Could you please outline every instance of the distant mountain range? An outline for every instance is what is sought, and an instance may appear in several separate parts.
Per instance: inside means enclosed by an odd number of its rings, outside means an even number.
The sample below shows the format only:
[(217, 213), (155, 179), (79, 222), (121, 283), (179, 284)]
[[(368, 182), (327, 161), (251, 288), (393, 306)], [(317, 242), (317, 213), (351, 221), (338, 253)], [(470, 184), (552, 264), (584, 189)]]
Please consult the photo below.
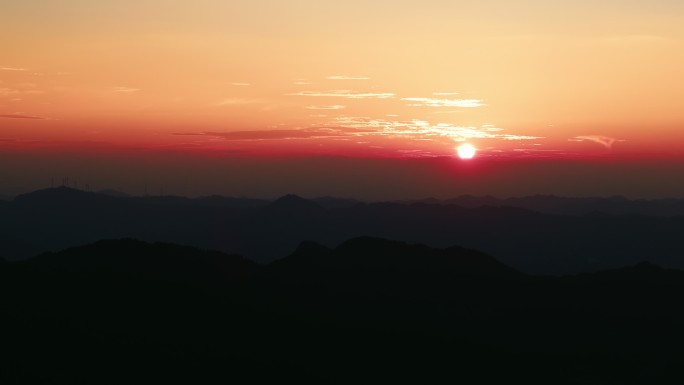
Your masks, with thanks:
[(6, 332), (0, 350), (0, 383), (120, 383), (125, 382), (240, 383), (371, 384), (384, 383), (671, 384), (684, 382), (681, 369), (684, 311), (679, 304), (684, 293), (684, 271), (666, 269), (647, 263), (594, 273), (551, 278), (523, 274), (478, 251), (456, 247), (442, 248), (360, 236), (331, 248), (312, 242), (303, 242), (289, 256), (262, 266), (238, 256), (164, 243), (148, 243), (130, 239), (106, 240), (17, 262), (0, 262), (0, 319)]
[(456, 205), (467, 208), (475, 208), (488, 206), (497, 207), (514, 207), (526, 209), (548, 214), (573, 215), (579, 216), (597, 214), (663, 216), (667, 217), (684, 215), (684, 199), (677, 199), (631, 200), (620, 196), (606, 197), (574, 198), (545, 195), (500, 199), (489, 196), (479, 197), (466, 195), (457, 198), (444, 200), (428, 199), (413, 202), (432, 203), (448, 205)]
[[(42, 251), (56, 250), (109, 238), (134, 238), (149, 241), (173, 242), (239, 254), (256, 261), (271, 261), (295, 250), (302, 241), (309, 240), (330, 247), (357, 236), (369, 236), (407, 241), (443, 248), (456, 245), (483, 251), (510, 266), (528, 273), (547, 274), (564, 274), (596, 271), (648, 261), (667, 267), (684, 268), (684, 243), (680, 241), (684, 230), (684, 216), (678, 214), (679, 200), (647, 201), (630, 201), (619, 198), (600, 199), (536, 197), (501, 200), (463, 197), (450, 201), (364, 203), (346, 199), (324, 198), (310, 200), (289, 194), (274, 201), (214, 196), (194, 199), (169, 196), (130, 197), (86, 192), (68, 188), (58, 188), (38, 191), (16, 197), (13, 201), (0, 203), (0, 256), (10, 260), (24, 258)], [(640, 210), (660, 211), (661, 215), (634, 214)], [(509, 201), (528, 208), (506, 206)]]

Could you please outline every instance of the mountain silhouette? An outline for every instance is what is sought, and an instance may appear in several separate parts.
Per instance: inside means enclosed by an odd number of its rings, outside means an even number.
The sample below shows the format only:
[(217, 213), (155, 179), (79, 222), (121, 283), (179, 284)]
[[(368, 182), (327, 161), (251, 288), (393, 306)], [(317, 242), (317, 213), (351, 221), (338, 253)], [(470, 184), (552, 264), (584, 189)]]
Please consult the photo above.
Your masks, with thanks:
[[(612, 209), (616, 204), (634, 208), (642, 204), (669, 207), (679, 201), (631, 201), (620, 198), (581, 198), (530, 197), (529, 201), (542, 205), (575, 204), (592, 211), (572, 214), (547, 213), (508, 205), (513, 199), (497, 204), (495, 198), (486, 198), (486, 205), (469, 208), (441, 201), (365, 203), (334, 199), (312, 200), (290, 195), (273, 201), (212, 196), (192, 199), (172, 196), (119, 198), (62, 187), (23, 195), (0, 206), (0, 238), (29, 241), (33, 253), (62, 249), (103, 239), (134, 238), (150, 242), (171, 242), (243, 255), (256, 261), (269, 262), (288, 254), (307, 239), (330, 248), (348, 239), (366, 235), (378, 238), (395, 239), (442, 249), (454, 245), (479, 250), (496, 258), (508, 266), (527, 273), (561, 275), (603, 270), (635, 264), (644, 260), (669, 268), (684, 268), (684, 246), (679, 236), (684, 230), (684, 216), (634, 215)], [(4, 247), (0, 241), (0, 254), (11, 260), (29, 256), (16, 247)]]
[(323, 211), (323, 207), (312, 201), (299, 197), (300, 196), (289, 194), (291, 195), (286, 195), (276, 200), (268, 206), (269, 209), (278, 212), (283, 213), (304, 214), (319, 213)]
[(294, 253), (283, 259), (275, 261), (272, 265), (287, 269), (317, 267), (340, 270), (384, 270), (416, 274), (448, 275), (452, 278), (458, 276), (513, 275), (518, 273), (492, 258), (479, 252), (454, 246), (446, 249), (436, 249), (421, 245), (370, 237), (359, 237), (344, 242), (334, 249), (330, 249), (312, 242), (303, 242)]
[(59, 383), (120, 383), (132, 378), (141, 381), (272, 383), (278, 381), (309, 383), (502, 383), (506, 382), (535, 384), (614, 383), (651, 384), (680, 383), (684, 312), (678, 304), (684, 292), (684, 272), (644, 263), (619, 269), (557, 278), (526, 276), (475, 250), (453, 247), (442, 249), (372, 237), (356, 237), (331, 248), (312, 242), (303, 242), (289, 256), (261, 266), (237, 256), (171, 244), (149, 243), (130, 239), (106, 240), (16, 262), (0, 262), (0, 291), (0, 316), (6, 331), (0, 351), (0, 379), (3, 383), (22, 382)]
[(523, 197), (517, 197), (501, 199), (490, 196), (479, 196), (465, 195), (456, 198), (441, 200), (434, 199), (418, 201), (427, 203), (448, 205), (452, 204), (468, 208), (476, 208), (485, 206), (502, 207), (507, 206), (527, 209), (549, 214), (581, 216), (596, 212), (614, 215), (643, 215), (671, 217), (684, 215), (684, 199), (675, 199), (631, 200), (621, 196), (605, 197), (593, 197), (579, 198), (561, 197), (550, 195), (539, 195)]
[(90, 245), (68, 249), (59, 252), (42, 254), (25, 262), (23, 264), (45, 272), (92, 274), (96, 273), (119, 274), (133, 274), (172, 280), (188, 280), (199, 282), (218, 284), (228, 279), (246, 279), (258, 272), (258, 265), (239, 256), (210, 251), (202, 251), (191, 247), (160, 243), (153, 244), (131, 239), (120, 240), (102, 240)]
[(114, 197), (95, 193), (91, 193), (76, 189), (62, 186), (62, 187), (40, 190), (17, 196), (13, 201), (13, 203), (26, 206), (30, 205), (37, 206), (79, 206), (86, 205), (109, 204), (117, 201)]
[(104, 189), (102, 190), (97, 191), (98, 194), (100, 194), (113, 197), (122, 198), (127, 198), (132, 196), (128, 194), (117, 190), (111, 189)]

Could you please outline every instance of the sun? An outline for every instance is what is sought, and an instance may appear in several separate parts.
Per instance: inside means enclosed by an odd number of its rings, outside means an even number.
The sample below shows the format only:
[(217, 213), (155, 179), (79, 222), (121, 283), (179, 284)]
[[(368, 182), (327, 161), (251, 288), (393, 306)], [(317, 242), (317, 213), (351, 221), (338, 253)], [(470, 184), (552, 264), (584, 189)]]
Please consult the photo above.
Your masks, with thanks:
[(466, 143), (457, 147), (456, 151), (457, 151), (458, 156), (462, 159), (470, 159), (474, 158), (477, 152), (477, 150), (473, 145)]

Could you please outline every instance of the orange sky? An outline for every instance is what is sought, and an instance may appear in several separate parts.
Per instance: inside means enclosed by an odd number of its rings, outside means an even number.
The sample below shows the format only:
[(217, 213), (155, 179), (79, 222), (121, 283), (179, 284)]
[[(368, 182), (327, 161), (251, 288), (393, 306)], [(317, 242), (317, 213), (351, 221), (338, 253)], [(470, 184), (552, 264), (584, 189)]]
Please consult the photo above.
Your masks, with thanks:
[[(269, 196), (293, 192), (336, 195), (379, 197), (453, 196), (460, 193), (525, 194), (542, 193), (595, 195), (684, 196), (684, 167), (684, 2), (677, 0), (579, 0), (575, 1), (347, 0), (250, 0), (122, 0), (109, 2), (85, 0), (21, 0), (2, 5), (0, 25), (0, 193), (15, 193), (45, 186), (52, 178), (68, 175), (100, 185), (140, 192), (144, 184), (176, 185), (176, 192), (186, 194), (218, 193)], [(473, 161), (458, 160), (455, 149), (466, 142), (479, 149)], [(343, 177), (324, 183), (329, 173), (316, 166), (322, 156)], [(178, 183), (178, 172), (197, 184)], [(221, 179), (231, 174), (240, 184)], [(285, 163), (298, 169), (280, 170)]]
[(684, 143), (684, 6), (681, 1), (503, 1), (328, 1), (324, 0), (256, 1), (197, 0), (192, 2), (161, 0), (125, 0), (114, 2), (25, 0), (4, 5), (0, 20), (0, 148), (84, 147), (105, 144), (219, 153), (287, 153), (398, 156), (437, 156), (453, 154), (455, 145), (465, 140), (479, 147), (479, 156), (580, 156), (590, 154), (678, 155)]

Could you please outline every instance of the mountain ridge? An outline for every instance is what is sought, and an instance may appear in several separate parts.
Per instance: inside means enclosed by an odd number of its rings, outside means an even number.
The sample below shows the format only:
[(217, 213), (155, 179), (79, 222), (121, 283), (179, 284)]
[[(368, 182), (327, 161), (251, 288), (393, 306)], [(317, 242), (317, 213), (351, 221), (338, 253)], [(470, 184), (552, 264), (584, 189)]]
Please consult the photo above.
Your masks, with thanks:
[(495, 256), (507, 265), (528, 273), (559, 275), (594, 271), (619, 267), (645, 260), (667, 267), (684, 268), (684, 246), (678, 236), (684, 231), (684, 216), (655, 216), (591, 213), (580, 215), (550, 214), (519, 207), (486, 205), (472, 208), (428, 202), (386, 202), (372, 203), (326, 200), (322, 203), (292, 195), (273, 201), (218, 197), (188, 198), (167, 196), (118, 198), (64, 188), (37, 192), (0, 205), (0, 253), (9, 260), (26, 258), (8, 239), (28, 239), (35, 251), (57, 250), (106, 238), (135, 238), (147, 241), (182, 243), (244, 255), (256, 261), (267, 262), (279, 258), (295, 249), (301, 241), (308, 240), (329, 246), (363, 235), (423, 244), (438, 248), (459, 245)]

